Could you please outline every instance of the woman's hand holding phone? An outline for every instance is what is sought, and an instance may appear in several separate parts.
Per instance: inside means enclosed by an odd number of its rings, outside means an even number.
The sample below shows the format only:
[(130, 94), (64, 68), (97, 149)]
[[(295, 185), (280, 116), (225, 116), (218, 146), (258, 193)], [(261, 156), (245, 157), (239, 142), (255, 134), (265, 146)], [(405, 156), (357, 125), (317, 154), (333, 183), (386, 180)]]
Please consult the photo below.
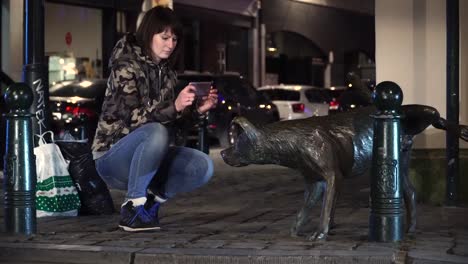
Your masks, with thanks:
[(188, 106), (192, 105), (195, 100), (197, 101), (197, 111), (202, 114), (215, 107), (216, 107), (218, 99), (217, 91), (216, 89), (212, 89), (211, 82), (191, 82), (179, 93), (175, 101), (175, 107), (177, 112), (181, 112)]
[(195, 94), (195, 90), (196, 88), (194, 86), (188, 85), (179, 93), (174, 103), (176, 111), (179, 112), (183, 111), (186, 107), (192, 105), (192, 104), (196, 97)]
[(217, 104), (218, 100), (218, 96), (217, 91), (218, 90), (210, 88), (208, 95), (201, 97), (197, 103), (197, 111), (201, 114), (203, 114), (209, 110), (215, 108)]
[(202, 98), (200, 97), (206, 96), (208, 95), (210, 90), (212, 86), (212, 82), (191, 82), (188, 84), (194, 87), (195, 87), (195, 94), (196, 96)]

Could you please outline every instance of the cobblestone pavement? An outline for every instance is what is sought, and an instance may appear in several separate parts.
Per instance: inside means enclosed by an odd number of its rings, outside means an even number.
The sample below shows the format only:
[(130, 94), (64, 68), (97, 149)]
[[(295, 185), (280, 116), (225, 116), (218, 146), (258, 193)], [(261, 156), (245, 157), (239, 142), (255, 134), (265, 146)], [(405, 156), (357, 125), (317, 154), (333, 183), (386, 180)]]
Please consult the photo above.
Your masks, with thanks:
[[(107, 216), (84, 216), (69, 218), (38, 218), (38, 234), (32, 237), (8, 236), (4, 233), (3, 217), (1, 216), (0, 263), (201, 263), (399, 263), (468, 263), (468, 208), (455, 207), (451, 208), (422, 205), (418, 207), (418, 226), (416, 234), (408, 235), (402, 243), (372, 243), (367, 241), (368, 223), (368, 191), (365, 179), (348, 180), (345, 184), (343, 195), (339, 197), (336, 214), (336, 227), (331, 232), (328, 241), (322, 242), (307, 241), (304, 237), (293, 238), (289, 236), (289, 228), (302, 202), (303, 192), (303, 179), (297, 172), (279, 166), (250, 166), (242, 168), (227, 167), (219, 158), (219, 150), (211, 150), (215, 163), (215, 174), (211, 182), (195, 192), (182, 195), (164, 204), (161, 210), (162, 231), (150, 233), (126, 233), (117, 228), (118, 214)], [(310, 231), (318, 224), (318, 207), (311, 222)], [(120, 203), (122, 192), (112, 191), (116, 204)], [(3, 202), (1, 212), (3, 216)]]

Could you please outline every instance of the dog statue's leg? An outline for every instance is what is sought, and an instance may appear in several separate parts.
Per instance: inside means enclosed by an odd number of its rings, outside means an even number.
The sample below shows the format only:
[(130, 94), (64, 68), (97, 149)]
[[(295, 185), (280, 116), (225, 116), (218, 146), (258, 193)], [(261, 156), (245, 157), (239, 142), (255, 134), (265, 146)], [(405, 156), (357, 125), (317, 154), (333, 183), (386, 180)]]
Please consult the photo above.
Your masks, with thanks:
[(337, 189), (336, 192), (333, 202), (332, 207), (330, 218), (330, 229), (332, 229), (336, 227), (335, 219), (334, 215), (335, 216), (336, 203), (340, 192), (340, 186), (337, 185), (336, 188)]
[(320, 182), (310, 183), (306, 182), (305, 186), (304, 198), (304, 202), (303, 206), (299, 211), (293, 224), (290, 231), (292, 236), (294, 237), (298, 236), (302, 226), (308, 221), (311, 211), (313, 207), (317, 202), (321, 198), (325, 184), (324, 182)]
[(407, 232), (414, 232), (416, 227), (417, 216), (416, 203), (416, 193), (414, 187), (411, 182), (409, 178), (409, 169), (412, 144), (413, 143), (412, 139), (413, 137), (409, 135), (402, 136), (402, 147), (400, 161), (400, 173), (402, 181), (404, 199), (406, 210), (406, 216)]
[(335, 198), (336, 192), (336, 183), (337, 185), (336, 179), (342, 177), (338, 177), (340, 172), (331, 170), (330, 170), (325, 173), (329, 174), (325, 177), (326, 181), (326, 185), (325, 192), (323, 198), (323, 202), (318, 230), (313, 234), (308, 237), (308, 240), (324, 240), (327, 238), (330, 226), (331, 215), (333, 206), (333, 202)]
[(400, 171), (402, 177), (403, 183), (404, 197), (406, 209), (407, 227), (407, 232), (414, 232), (416, 227), (416, 194), (413, 186), (409, 179), (409, 168), (410, 156), (412, 145), (412, 140), (414, 136), (420, 133), (430, 125), (438, 129), (448, 131), (452, 131), (460, 138), (468, 142), (468, 125), (450, 124), (446, 119), (442, 118), (436, 109), (430, 106), (416, 105), (405, 105), (403, 107), (405, 116), (402, 120), (402, 127), (403, 131), (402, 144)]

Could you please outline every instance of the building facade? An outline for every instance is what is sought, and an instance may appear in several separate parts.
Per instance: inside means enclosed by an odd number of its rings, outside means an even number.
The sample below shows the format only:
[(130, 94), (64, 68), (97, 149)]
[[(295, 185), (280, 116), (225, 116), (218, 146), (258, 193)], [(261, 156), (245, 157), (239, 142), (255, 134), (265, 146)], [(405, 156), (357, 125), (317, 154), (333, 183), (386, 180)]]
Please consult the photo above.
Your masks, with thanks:
[[(376, 74), (377, 82), (388, 80), (394, 81), (400, 85), (403, 91), (405, 104), (423, 104), (430, 105), (438, 109), (442, 116), (446, 117), (447, 71), (447, 44), (446, 1), (436, 0), (398, 0), (392, 1), (376, 0), (375, 7), (376, 35)], [(468, 1), (459, 1), (460, 51), (459, 89), (460, 123), (468, 124)], [(445, 132), (434, 129), (427, 129), (423, 135), (416, 138), (416, 147), (439, 148), (445, 148)], [(460, 147), (468, 148), (466, 142), (460, 140)]]

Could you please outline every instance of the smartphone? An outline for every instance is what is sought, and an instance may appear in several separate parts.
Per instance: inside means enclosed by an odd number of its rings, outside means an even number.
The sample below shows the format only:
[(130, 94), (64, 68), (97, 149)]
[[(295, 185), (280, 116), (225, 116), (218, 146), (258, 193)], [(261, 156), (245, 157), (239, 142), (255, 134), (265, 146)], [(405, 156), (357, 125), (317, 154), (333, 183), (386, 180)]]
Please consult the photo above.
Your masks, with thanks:
[(191, 85), (195, 87), (196, 88), (195, 95), (199, 97), (206, 96), (208, 95), (212, 85), (212, 82), (190, 82), (189, 85)]

